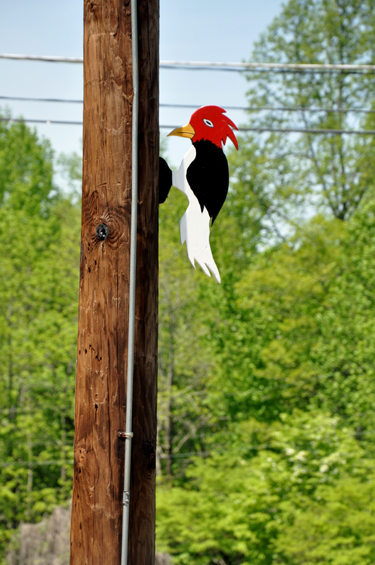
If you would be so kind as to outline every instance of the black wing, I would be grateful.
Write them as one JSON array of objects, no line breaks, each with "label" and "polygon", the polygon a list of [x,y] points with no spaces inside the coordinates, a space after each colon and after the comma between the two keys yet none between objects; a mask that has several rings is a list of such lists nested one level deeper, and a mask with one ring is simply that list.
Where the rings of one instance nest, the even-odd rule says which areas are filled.
[{"label": "black wing", "polygon": [[170,189],[172,185],[172,171],[169,167],[166,161],[161,157],[159,157],[159,204],[164,203],[169,193]]},{"label": "black wing", "polygon": [[195,143],[196,153],[196,157],[187,170],[187,180],[191,188],[201,205],[202,213],[205,206],[213,223],[224,203],[228,192],[229,180],[229,170],[226,157],[222,149],[218,147],[211,142],[206,140],[202,140]]}]

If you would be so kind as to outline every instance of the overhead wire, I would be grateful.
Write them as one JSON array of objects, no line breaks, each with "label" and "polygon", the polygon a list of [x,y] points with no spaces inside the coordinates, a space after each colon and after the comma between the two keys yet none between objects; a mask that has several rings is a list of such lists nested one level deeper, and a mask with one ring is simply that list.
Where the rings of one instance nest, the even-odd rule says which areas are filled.
[{"label": "overhead wire", "polygon": [[[329,129],[322,129],[318,128],[314,129],[302,128],[278,128],[256,127],[239,127],[238,132],[279,133],[296,133],[317,134],[348,135],[375,135],[375,130],[351,130]],[[82,126],[84,122],[80,121],[46,120],[38,119],[2,118],[0,118],[0,122],[6,122],[10,123],[14,122],[23,123],[36,123],[48,125],[77,125]],[[159,129],[174,129],[179,126],[173,125],[160,125]]]},{"label": "overhead wire", "polygon": [[[281,71],[316,72],[329,71],[352,72],[375,72],[375,65],[357,64],[320,64],[266,63],[239,63],[188,61],[160,61],[160,68],[203,69],[247,71],[252,70],[263,70],[268,72],[277,70]],[[248,127],[239,129],[239,131],[248,132],[258,132],[303,133],[344,135],[348,134],[361,135],[373,135],[375,130],[349,130],[310,128],[282,128]],[[349,109],[345,108],[321,108],[263,107],[244,107],[228,106],[227,109],[255,112],[260,111],[278,111],[297,112],[301,111],[314,112],[347,113],[375,113],[375,110],[368,110],[360,108]],[[5,59],[38,61],[60,63],[68,63],[83,64],[83,58],[51,56],[41,56],[10,54],[0,54],[0,58]],[[36,98],[10,97],[1,96],[0,99],[15,100],[49,102],[82,103],[82,100],[74,100],[47,98],[49,99]],[[74,125],[82,125],[81,121],[24,119],[25,122],[36,123]],[[189,108],[195,108],[196,106],[184,104],[161,104],[160,107]],[[174,128],[174,126],[161,125],[160,129]],[[14,118],[13,121],[22,121]]]},{"label": "overhead wire", "polygon": [[[253,132],[264,133],[268,132],[281,133],[294,133],[323,134],[344,135],[348,134],[361,135],[375,135],[375,130],[350,130],[310,128],[279,128],[257,127],[239,127],[238,130],[240,132]],[[173,129],[179,126],[161,125],[159,127],[162,129]]]},{"label": "overhead wire", "polygon": [[[256,112],[259,111],[276,111],[299,112],[301,111],[314,113],[319,112],[342,113],[357,113],[374,114],[375,110],[369,110],[361,108],[325,108],[303,107],[280,107],[262,106],[258,107],[236,106],[232,106],[224,105],[227,110]],[[0,100],[7,100],[33,102],[72,103],[76,103],[83,104],[83,99],[72,99],[50,98],[18,97],[0,95]],[[163,108],[190,109],[197,109],[203,105],[197,104],[184,104],[164,103],[160,103],[158,107]]]},{"label": "overhead wire", "polygon": [[159,66],[165,66],[185,68],[194,68],[230,69],[243,70],[243,71],[264,69],[268,71],[281,70],[305,71],[308,70],[320,72],[321,70],[349,72],[347,71],[366,71],[375,72],[375,65],[369,64],[322,64],[300,63],[284,63],[230,62],[210,62],[176,61],[161,61]]},{"label": "overhead wire", "polygon": [[54,120],[32,119],[9,118],[0,117],[0,122],[19,123],[36,123],[48,125],[52,124],[56,125],[77,125],[82,126],[84,122],[80,121],[74,121]]},{"label": "overhead wire", "polygon": [[[223,70],[239,72],[255,71],[256,72],[262,71],[271,72],[279,71],[290,72],[303,72],[307,71],[320,72],[342,72],[349,73],[353,72],[368,73],[375,73],[375,65],[371,64],[335,64],[313,63],[271,63],[241,62],[222,62],[200,61],[170,61],[162,60],[160,63],[160,68],[186,69],[199,70],[197,69],[210,70]],[[19,54],[0,54],[0,59],[34,61],[60,63],[83,64],[83,58],[75,57],[47,56],[39,56]]]},{"label": "overhead wire", "polygon": [[[159,458],[163,460],[172,459],[181,459],[199,456],[204,457],[210,456],[213,452],[217,453],[234,451],[238,452],[243,451],[251,451],[273,450],[278,447],[277,442],[273,443],[268,443],[250,444],[242,441],[238,441],[235,447],[230,449],[226,443],[216,443],[212,445],[210,451],[183,451],[169,454],[161,453]],[[58,466],[67,465],[73,465],[74,461],[69,459],[64,460],[28,461],[0,461],[0,467],[7,467],[11,466],[18,467],[31,467],[54,465]],[[360,435],[371,435],[375,433],[375,430],[364,430]],[[307,447],[303,450],[312,453],[316,452],[315,447]],[[232,436],[232,432],[226,432],[220,431],[219,436]],[[354,430],[347,435],[355,438],[358,434]],[[202,437],[207,437],[203,434],[198,435],[193,438]],[[301,431],[294,427],[294,431]],[[329,436],[326,437],[328,442]],[[71,447],[71,443],[67,446]]]},{"label": "overhead wire", "polygon": [[76,103],[83,104],[83,99],[73,99],[51,98],[46,98],[28,97],[24,97],[8,96],[0,95],[0,99],[3,100],[24,101],[29,102],[42,102],[65,103]]},{"label": "overhead wire", "polygon": [[73,465],[74,461],[72,460],[48,460],[44,461],[16,461],[0,462],[0,467],[29,467],[50,466],[54,466]]}]

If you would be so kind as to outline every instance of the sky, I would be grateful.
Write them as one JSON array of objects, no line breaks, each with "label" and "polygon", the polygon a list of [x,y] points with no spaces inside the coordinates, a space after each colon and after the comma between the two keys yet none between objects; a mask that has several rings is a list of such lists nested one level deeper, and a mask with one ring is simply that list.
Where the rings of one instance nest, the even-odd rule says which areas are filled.
[{"label": "sky", "polygon": [[[230,2],[222,0],[160,0],[160,60],[189,61],[237,62],[250,59],[254,41],[280,11],[282,4],[281,0],[234,0]],[[0,35],[0,54],[51,55],[69,57],[83,57],[83,0],[12,0],[1,0]],[[83,65],[9,60],[0,59],[0,96],[11,96],[49,98],[83,99]],[[176,70],[160,69],[160,102],[197,105],[245,106],[247,84],[243,75],[233,72]],[[74,104],[4,101],[0,100],[0,108],[6,106],[11,109],[13,117],[19,117],[49,120],[82,120],[82,104]],[[57,155],[62,152],[81,151],[82,128],[78,126],[44,124],[35,126],[40,136],[48,138]],[[191,113],[189,109],[160,108],[160,124],[181,125],[188,123]],[[171,163],[177,166],[188,148],[189,140],[174,137],[168,140],[168,156]],[[231,110],[227,113],[237,125],[245,122],[246,118],[243,112]]]}]

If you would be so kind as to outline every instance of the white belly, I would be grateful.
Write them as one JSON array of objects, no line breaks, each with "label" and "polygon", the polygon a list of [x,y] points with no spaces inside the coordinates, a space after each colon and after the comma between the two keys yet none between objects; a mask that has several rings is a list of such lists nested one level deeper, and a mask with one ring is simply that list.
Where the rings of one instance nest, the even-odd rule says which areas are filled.
[{"label": "white belly", "polygon": [[172,184],[187,196],[190,204],[192,199],[197,200],[189,185],[186,178],[187,170],[190,165],[194,160],[196,156],[196,148],[192,145],[188,152],[185,155],[178,170],[172,172]]},{"label": "white belly", "polygon": [[172,172],[172,184],[187,196],[189,203],[188,207],[180,222],[180,231],[181,245],[186,241],[187,253],[190,261],[195,269],[195,260],[209,277],[211,271],[218,282],[221,282],[220,275],[212,255],[209,241],[210,231],[209,225],[210,219],[207,209],[204,207],[203,211],[187,180],[187,170],[190,165],[196,156],[196,151],[193,145],[184,157],[178,170]]}]

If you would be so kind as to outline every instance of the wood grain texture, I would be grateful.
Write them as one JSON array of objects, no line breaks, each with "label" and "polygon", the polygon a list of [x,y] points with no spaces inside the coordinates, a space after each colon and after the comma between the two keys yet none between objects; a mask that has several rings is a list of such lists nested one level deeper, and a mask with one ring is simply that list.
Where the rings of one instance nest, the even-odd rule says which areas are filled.
[{"label": "wood grain texture", "polygon": [[[131,131],[132,111],[131,24],[130,1],[110,0],[84,0],[84,115],[81,264],[76,389],[74,468],[70,563],[76,565],[119,565],[121,550],[122,504],[124,453],[124,440],[118,439],[117,432],[125,429],[129,272],[131,188]],[[140,105],[139,128],[139,200],[138,211],[136,315],[132,470],[130,516],[129,561],[132,565],[150,565],[154,563],[156,413],[158,256],[158,166],[159,144],[158,110],[159,102],[158,81],[159,67],[159,0],[139,0],[138,14],[139,20]],[[109,227],[108,237],[102,241],[95,230],[103,224]]]}]

